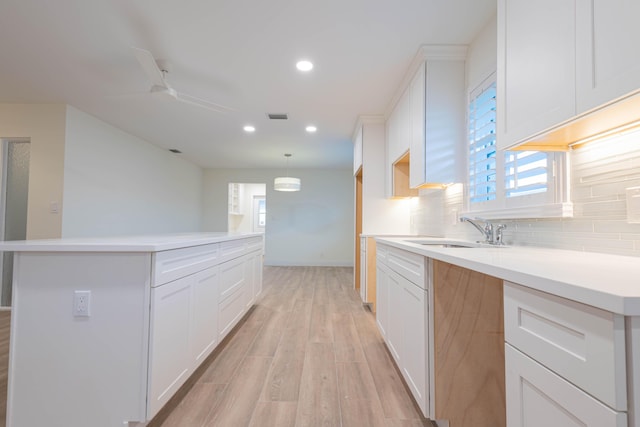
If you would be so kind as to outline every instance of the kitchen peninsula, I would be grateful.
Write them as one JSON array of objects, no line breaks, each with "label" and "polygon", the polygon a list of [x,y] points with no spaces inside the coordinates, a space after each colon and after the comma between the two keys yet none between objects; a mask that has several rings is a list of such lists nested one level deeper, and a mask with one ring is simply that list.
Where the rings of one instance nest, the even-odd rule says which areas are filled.
[{"label": "kitchen peninsula", "polygon": [[39,240],[1,243],[0,250],[15,252],[8,396],[8,425],[15,427],[43,425],[88,426],[142,426],[148,423],[247,312],[262,291],[263,234],[190,233],[180,234],[115,238]]}]

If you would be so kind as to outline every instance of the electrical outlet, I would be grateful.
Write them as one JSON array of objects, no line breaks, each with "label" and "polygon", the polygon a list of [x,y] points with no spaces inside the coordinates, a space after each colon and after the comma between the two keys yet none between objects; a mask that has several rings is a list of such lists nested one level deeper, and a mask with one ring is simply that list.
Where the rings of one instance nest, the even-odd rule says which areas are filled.
[{"label": "electrical outlet", "polygon": [[74,293],[73,316],[76,317],[89,317],[90,313],[91,291],[76,290]]}]

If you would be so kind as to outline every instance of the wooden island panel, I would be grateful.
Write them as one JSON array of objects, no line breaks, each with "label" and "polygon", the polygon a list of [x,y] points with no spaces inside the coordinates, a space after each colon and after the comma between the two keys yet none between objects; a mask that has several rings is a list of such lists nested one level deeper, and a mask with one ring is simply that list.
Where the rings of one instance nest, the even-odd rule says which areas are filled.
[{"label": "wooden island panel", "polygon": [[437,420],[449,420],[449,427],[475,427],[479,426],[506,427],[504,342],[503,283],[500,279],[446,263],[433,260],[434,336],[435,414]]}]

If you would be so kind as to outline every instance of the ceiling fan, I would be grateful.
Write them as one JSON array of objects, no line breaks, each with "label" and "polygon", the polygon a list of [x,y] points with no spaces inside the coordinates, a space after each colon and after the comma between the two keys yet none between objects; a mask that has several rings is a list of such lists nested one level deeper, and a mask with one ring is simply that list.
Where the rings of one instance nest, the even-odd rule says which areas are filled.
[{"label": "ceiling fan", "polygon": [[235,111],[234,109],[208,101],[204,99],[178,92],[170,86],[166,78],[171,70],[171,65],[168,61],[162,60],[156,60],[150,52],[144,49],[132,47],[139,63],[152,84],[149,93],[153,95],[172,99],[184,103],[193,105],[211,110],[220,113]]}]

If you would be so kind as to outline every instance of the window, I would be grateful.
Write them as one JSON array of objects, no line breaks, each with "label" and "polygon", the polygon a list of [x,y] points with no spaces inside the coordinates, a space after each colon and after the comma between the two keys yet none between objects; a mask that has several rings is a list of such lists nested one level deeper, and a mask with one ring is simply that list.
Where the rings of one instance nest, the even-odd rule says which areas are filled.
[{"label": "window", "polygon": [[496,82],[495,73],[470,93],[468,116],[468,212],[488,218],[513,218],[571,216],[572,212],[571,205],[564,202],[568,192],[563,187],[563,176],[566,170],[564,153],[532,151],[514,151],[498,152],[496,145]]}]

